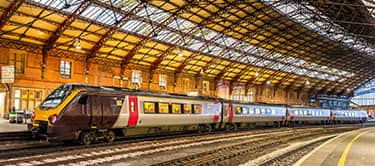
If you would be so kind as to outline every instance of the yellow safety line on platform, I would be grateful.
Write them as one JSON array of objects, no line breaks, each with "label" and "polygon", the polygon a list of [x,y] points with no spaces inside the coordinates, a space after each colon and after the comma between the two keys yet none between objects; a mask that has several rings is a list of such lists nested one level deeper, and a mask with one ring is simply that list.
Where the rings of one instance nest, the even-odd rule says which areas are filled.
[{"label": "yellow safety line on platform", "polygon": [[359,139],[359,137],[366,133],[370,131],[371,130],[366,130],[368,131],[365,131],[359,134],[350,141],[347,145],[343,153],[342,154],[338,163],[337,166],[344,166],[345,164],[346,159],[349,152],[353,143],[358,139]]}]

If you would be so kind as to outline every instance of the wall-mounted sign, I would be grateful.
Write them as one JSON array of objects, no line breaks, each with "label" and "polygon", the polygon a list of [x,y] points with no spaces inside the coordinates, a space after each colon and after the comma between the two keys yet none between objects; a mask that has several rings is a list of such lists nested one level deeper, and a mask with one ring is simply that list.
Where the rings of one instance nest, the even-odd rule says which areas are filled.
[{"label": "wall-mounted sign", "polygon": [[14,83],[15,71],[15,66],[13,65],[10,65],[6,66],[2,66],[1,69],[1,83]]}]

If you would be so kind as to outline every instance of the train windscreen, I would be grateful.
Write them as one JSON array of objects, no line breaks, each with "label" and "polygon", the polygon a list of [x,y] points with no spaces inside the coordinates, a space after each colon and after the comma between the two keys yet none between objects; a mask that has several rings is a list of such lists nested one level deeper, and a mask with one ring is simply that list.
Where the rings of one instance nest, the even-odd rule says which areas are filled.
[{"label": "train windscreen", "polygon": [[61,104],[64,100],[72,91],[72,86],[70,85],[62,85],[56,89],[40,104],[39,108],[42,110],[47,110],[51,108],[55,108]]}]

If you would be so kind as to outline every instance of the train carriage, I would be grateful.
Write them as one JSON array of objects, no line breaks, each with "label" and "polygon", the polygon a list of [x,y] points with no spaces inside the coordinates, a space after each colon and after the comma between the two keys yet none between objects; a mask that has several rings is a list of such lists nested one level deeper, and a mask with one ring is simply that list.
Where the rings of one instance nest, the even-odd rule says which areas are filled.
[{"label": "train carriage", "polygon": [[123,136],[145,134],[155,134],[165,132],[190,130],[209,131],[217,127],[222,120],[221,109],[221,102],[215,98],[182,96],[176,95],[150,93],[118,88],[100,87],[70,84],[64,84],[53,92],[35,111],[33,118],[33,133],[47,135],[48,139],[61,141],[70,140],[80,140],[86,144],[90,143],[96,139],[106,139],[113,142],[114,137],[119,134]]},{"label": "train carriage", "polygon": [[285,119],[286,111],[286,107],[281,105],[265,105],[251,104],[237,103],[233,103],[231,107],[234,110],[230,112],[234,113],[233,114],[230,123],[237,124],[237,126],[241,126],[245,125],[249,126],[264,125],[271,125],[280,126]]},{"label": "train carriage", "polygon": [[331,113],[332,111],[331,121],[334,123],[362,123],[366,121],[367,121],[367,114],[365,111],[359,110],[332,110]]},{"label": "train carriage", "polygon": [[301,123],[314,124],[326,124],[329,122],[330,118],[330,110],[326,109],[307,108],[289,107],[288,108],[288,112],[287,121],[289,124],[293,124],[297,123],[297,124]]},{"label": "train carriage", "polygon": [[134,95],[125,97],[125,103],[117,120],[113,128],[127,128],[127,135],[134,131],[135,128],[140,129],[142,128],[148,130],[148,132],[158,132],[169,131],[173,128],[180,131],[189,129],[194,130],[199,128],[209,130],[216,127],[221,120],[221,103],[213,99],[204,99],[198,100],[191,97],[187,97],[172,98],[166,95],[162,96],[148,95],[144,93],[136,96]]},{"label": "train carriage", "polygon": [[78,140],[85,145],[101,139],[111,142],[118,136],[154,134],[192,130],[202,132],[209,132],[216,129],[236,130],[239,127],[254,127],[260,125],[269,125],[280,126],[284,122],[317,122],[330,120],[335,123],[346,123],[350,122],[357,123],[367,121],[367,115],[365,111],[341,110],[333,110],[330,114],[330,110],[306,108],[293,108],[285,105],[267,104],[242,103],[214,98],[196,96],[195,97],[173,94],[164,94],[132,90],[121,88],[105,87],[77,84],[63,84],[53,92],[36,108],[32,117],[32,125],[31,129],[35,136],[45,136],[50,140],[65,141]]}]

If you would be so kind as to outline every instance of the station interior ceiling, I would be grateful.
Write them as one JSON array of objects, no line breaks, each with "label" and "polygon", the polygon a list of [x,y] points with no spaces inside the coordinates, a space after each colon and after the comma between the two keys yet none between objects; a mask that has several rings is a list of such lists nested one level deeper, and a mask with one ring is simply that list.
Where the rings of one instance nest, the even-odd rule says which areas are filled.
[{"label": "station interior ceiling", "polygon": [[89,1],[81,0],[0,0],[0,45],[12,48],[29,47],[44,56],[65,56],[92,63],[113,64],[122,67],[132,64],[148,68],[150,71],[159,70],[173,71],[177,76],[182,73],[247,84],[266,85],[285,88],[304,89],[314,92],[342,95],[351,94],[356,88],[375,77],[375,3],[367,0],[309,0],[305,1],[293,0],[287,1],[265,0],[230,1],[222,0],[203,0],[198,1],[172,0],[167,1],[159,0],[93,0]]}]

